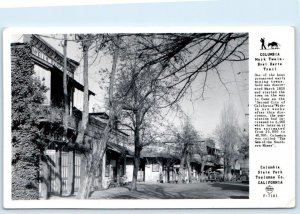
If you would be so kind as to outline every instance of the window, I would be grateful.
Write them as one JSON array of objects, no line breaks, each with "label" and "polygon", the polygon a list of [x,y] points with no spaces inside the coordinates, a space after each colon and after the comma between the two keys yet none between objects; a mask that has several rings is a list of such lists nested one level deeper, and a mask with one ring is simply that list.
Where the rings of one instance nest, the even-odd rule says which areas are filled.
[{"label": "window", "polygon": [[105,177],[109,177],[110,173],[110,163],[109,159],[106,159],[105,170]]},{"label": "window", "polygon": [[109,177],[110,171],[110,165],[106,165],[105,172],[105,177]]},{"label": "window", "polygon": [[49,106],[50,104],[51,86],[51,72],[48,70],[41,67],[37,65],[34,65],[34,72],[33,76],[38,79],[39,79],[42,85],[46,86],[48,90],[45,92],[45,96],[44,103],[42,104]]},{"label": "window", "polygon": [[152,164],[152,172],[159,172],[159,164]]}]

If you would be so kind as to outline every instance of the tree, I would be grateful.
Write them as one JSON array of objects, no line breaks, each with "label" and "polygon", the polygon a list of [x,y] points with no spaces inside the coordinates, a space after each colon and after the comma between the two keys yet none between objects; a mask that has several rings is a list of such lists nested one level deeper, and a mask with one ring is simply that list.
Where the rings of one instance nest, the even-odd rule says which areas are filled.
[{"label": "tree", "polygon": [[244,160],[249,158],[249,134],[248,129],[244,128],[240,128],[238,133],[238,137],[240,142],[239,149],[239,154],[240,158],[242,158]]},{"label": "tree", "polygon": [[81,35],[77,35],[77,38],[81,44],[83,56],[83,73],[84,85],[83,102],[83,106],[81,123],[78,130],[78,135],[77,135],[75,143],[80,144],[84,143],[83,142],[85,131],[88,123],[89,111],[89,79],[88,72],[89,66],[88,68],[89,55],[88,57],[89,50],[92,44],[94,39],[93,36],[95,35],[87,34],[79,34]]},{"label": "tree", "polygon": [[213,140],[214,139],[208,138],[204,139],[206,140],[202,140],[194,144],[193,149],[193,150],[195,154],[199,154],[201,158],[201,167],[200,171],[203,172],[204,172],[204,168],[206,164],[207,160],[207,156],[208,154],[207,149],[207,145],[210,145],[215,144]]},{"label": "tree", "polygon": [[140,164],[140,154],[143,147],[154,141],[153,135],[148,131],[151,123],[150,113],[154,117],[156,113],[157,107],[163,96],[166,92],[163,84],[155,80],[156,71],[145,68],[145,71],[138,74],[140,63],[135,54],[130,56],[125,58],[126,62],[120,67],[116,98],[117,96],[118,104],[123,110],[121,114],[122,125],[126,127],[133,132],[134,138],[134,165],[132,185],[131,190],[137,190],[137,184],[136,186],[138,172]]},{"label": "tree", "polygon": [[[84,145],[86,131],[89,121],[89,74],[89,60],[91,56],[90,52],[93,50],[96,55],[94,61],[96,60],[99,53],[113,37],[102,34],[75,34],[73,40],[71,35],[68,37],[65,33],[63,39],[50,36],[49,38],[61,40],[63,41],[64,69],[63,81],[64,97],[63,127],[64,129],[63,136],[64,142],[68,145],[66,145],[69,150],[69,165],[73,166],[74,152],[73,153],[74,147],[79,147],[85,152],[91,150]],[[83,107],[81,119],[78,125],[77,135],[74,143],[73,141],[72,143],[68,137],[69,99],[68,90],[67,51],[67,42],[69,41],[75,42],[79,44],[82,51],[83,59],[83,80],[84,78]],[[95,142],[93,148],[92,155],[87,155],[89,164],[86,177],[77,194],[77,198],[87,198],[90,192],[95,173],[97,170],[96,165],[100,163],[99,156],[102,159],[109,136],[112,127],[109,122],[103,132],[103,141]],[[68,195],[73,194],[74,188],[74,168],[69,166],[68,177]],[[116,65],[116,60],[114,60],[113,65]],[[42,37],[48,37],[47,35]]]},{"label": "tree", "polygon": [[[88,198],[90,193],[94,178],[102,160],[104,155],[107,143],[110,137],[111,132],[114,127],[117,109],[114,99],[113,95],[114,93],[115,77],[117,65],[119,54],[119,48],[120,40],[117,34],[116,36],[110,38],[113,44],[111,48],[113,54],[112,65],[109,84],[109,119],[102,134],[102,138],[97,142],[95,142],[90,157],[91,157],[83,183],[81,185],[76,197],[78,199],[84,199]],[[83,57],[86,58],[85,65],[88,66],[87,61],[87,53]],[[85,87],[86,90],[86,84]]]},{"label": "tree", "polygon": [[235,111],[232,105],[228,104],[225,104],[223,109],[221,113],[220,122],[216,129],[216,134],[221,150],[223,154],[222,156],[224,164],[224,180],[229,178],[228,177],[228,169],[233,163],[234,159],[237,155],[237,149],[239,144],[238,133],[238,127],[236,115]]},{"label": "tree", "polygon": [[[201,72],[206,73],[211,70],[216,69],[218,65],[227,60],[236,61],[248,59],[240,49],[245,44],[248,39],[248,34],[212,34],[151,34],[119,35],[127,41],[127,55],[122,57],[123,61],[121,73],[123,74],[122,79],[123,84],[119,84],[118,95],[118,106],[120,103],[120,108],[126,112],[127,118],[132,125],[125,124],[134,132],[135,155],[132,190],[136,190],[136,182],[140,159],[140,153],[142,149],[140,134],[145,118],[150,111],[156,108],[173,105],[181,98],[186,90],[197,76]],[[197,69],[193,71],[190,70],[197,64]],[[204,92],[205,83],[204,81],[203,92]],[[171,98],[175,99],[170,103]],[[177,89],[179,85],[180,90]]]},{"label": "tree", "polygon": [[12,133],[12,199],[17,199],[30,200],[39,198],[38,184],[39,174],[39,159],[44,146],[41,138],[42,136],[39,127],[39,119],[44,115],[43,111],[40,107],[44,100],[44,94],[47,89],[43,86],[39,80],[33,77],[34,72],[33,67],[33,63],[30,56],[31,52],[31,46],[25,44],[21,46],[12,46],[12,69],[11,77],[12,89],[11,93],[12,97],[12,121],[11,125]]},{"label": "tree", "polygon": [[200,74],[204,74],[204,79],[201,93],[202,98],[205,92],[207,76],[209,72],[215,71],[218,75],[219,79],[226,89],[227,89],[218,69],[220,65],[226,62],[244,61],[248,59],[248,53],[247,49],[248,41],[248,33],[194,33],[176,34],[171,33],[167,34],[145,34],[139,35],[138,46],[136,52],[143,64],[140,69],[141,72],[146,67],[150,67],[159,71],[157,78],[158,80],[168,82],[168,88],[180,88],[175,97],[172,93],[173,101],[169,105],[177,102],[185,93],[192,83]]},{"label": "tree", "polygon": [[[87,128],[89,117],[89,77],[88,73],[89,69],[88,65],[89,57],[89,50],[92,44],[94,39],[94,35],[88,34],[80,34],[76,36],[78,40],[81,45],[83,56],[83,72],[84,86],[83,101],[83,105],[82,116],[81,121],[78,127],[76,141],[75,139],[75,144],[83,145],[85,132]],[[79,189],[77,194],[77,198],[85,198],[89,193],[92,183],[92,181],[88,182],[84,182]],[[73,190],[73,167],[69,167],[71,173],[69,175],[69,194],[72,194]],[[69,163],[73,163],[73,153],[69,151]],[[63,40],[65,41],[64,50],[64,54],[66,54],[66,43],[66,38]],[[67,90],[65,83],[66,79],[64,79],[64,94]],[[64,67],[64,78],[67,74],[66,67]],[[65,115],[68,113],[68,110],[65,110]],[[68,107],[65,104],[65,109]],[[66,123],[65,125],[67,125],[67,121]],[[88,175],[91,176],[91,174]],[[90,178],[93,179],[93,177]]]},{"label": "tree", "polygon": [[198,151],[193,150],[195,149],[195,145],[197,145],[201,142],[200,137],[198,133],[193,126],[189,118],[186,118],[182,127],[182,129],[177,135],[178,142],[181,153],[180,158],[179,181],[177,182],[182,183],[185,177],[184,175],[185,173],[185,168],[187,168],[188,172],[188,180],[190,183],[192,179],[191,176],[191,166],[190,164],[192,155],[200,151]]},{"label": "tree", "polygon": [[[105,151],[106,145],[115,120],[120,112],[125,112],[131,122],[133,128],[135,147],[135,166],[134,175],[137,175],[140,151],[142,147],[140,143],[140,130],[143,130],[142,125],[150,111],[156,108],[160,107],[173,105],[181,98],[186,90],[199,73],[206,73],[211,70],[216,69],[218,65],[227,60],[243,60],[248,59],[241,50],[242,46],[245,45],[248,38],[248,34],[212,34],[139,34],[131,35],[121,34],[108,36],[106,35],[79,35],[77,40],[82,44],[84,63],[84,104],[82,120],[78,132],[76,143],[83,143],[84,134],[88,121],[88,51],[93,43],[99,43],[98,47],[100,47],[108,41],[102,38],[115,38],[107,40],[112,41],[111,49],[113,57],[112,70],[110,78],[109,95],[109,109],[110,118],[106,127],[104,130],[102,139],[93,148],[90,164],[85,182],[81,187],[79,192],[76,198],[87,198],[89,193],[93,178]],[[127,60],[127,65],[120,66],[124,68],[130,68],[131,75],[129,75],[123,80],[129,80],[124,84],[119,85],[124,89],[118,99],[114,98],[115,76],[120,49],[116,37],[120,39],[130,41],[130,47],[128,56],[122,54],[123,62]],[[136,189],[136,181],[133,181],[133,189]],[[173,102],[170,103],[170,98],[174,98]],[[195,69],[195,63],[197,68],[194,72],[191,68]],[[159,106],[157,105],[158,101],[162,101]],[[179,91],[175,93],[178,87]],[[171,88],[174,93],[171,93]]]}]

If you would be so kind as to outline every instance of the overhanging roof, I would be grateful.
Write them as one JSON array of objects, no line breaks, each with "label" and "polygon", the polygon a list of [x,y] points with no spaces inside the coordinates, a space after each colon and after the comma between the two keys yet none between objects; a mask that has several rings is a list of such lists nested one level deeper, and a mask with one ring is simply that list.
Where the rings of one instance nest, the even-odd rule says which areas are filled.
[{"label": "overhanging roof", "polygon": [[107,149],[114,151],[118,153],[128,153],[128,150],[124,147],[120,145],[114,143],[108,142],[107,145]]},{"label": "overhanging roof", "polygon": [[[69,82],[74,85],[74,87],[82,91],[84,90],[84,86],[74,79],[70,77],[69,78]],[[95,96],[95,93],[90,90],[89,89],[89,94]]]},{"label": "overhanging roof", "polygon": [[[63,75],[63,71],[54,65],[38,57],[33,54],[31,54],[31,58],[38,64],[51,69],[51,73],[53,71],[58,71],[59,75]],[[43,39],[36,35],[32,35],[32,37],[38,40],[44,44],[44,46],[46,46],[58,55],[58,56],[63,57],[61,53],[60,53]],[[81,91],[85,90],[84,89],[84,86],[80,83],[70,76],[68,74],[69,79],[68,79],[71,84],[76,88]],[[78,65],[79,67],[79,63],[69,58],[68,59],[68,63],[73,66],[74,70]],[[95,93],[90,90],[89,89],[89,94],[95,96]],[[14,45],[23,45],[23,43],[17,43]]]}]

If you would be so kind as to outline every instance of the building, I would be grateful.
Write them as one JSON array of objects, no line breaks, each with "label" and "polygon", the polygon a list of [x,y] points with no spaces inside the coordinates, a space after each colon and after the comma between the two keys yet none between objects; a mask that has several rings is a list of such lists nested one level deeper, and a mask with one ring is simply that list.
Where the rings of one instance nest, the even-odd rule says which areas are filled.
[{"label": "building", "polygon": [[151,182],[172,183],[179,179],[177,177],[180,161],[179,158],[167,151],[152,151],[146,148],[142,150],[141,159],[141,165],[138,178],[138,181]]},{"label": "building", "polygon": [[[179,178],[179,173],[180,164],[181,152],[178,146],[172,145],[175,143],[169,142],[167,144],[172,144],[167,146],[166,143],[163,145],[157,145],[149,146],[142,149],[141,156],[140,168],[138,174],[138,181],[147,182],[177,183]],[[191,149],[193,151],[190,158],[191,182],[200,182],[202,177],[201,178],[202,171],[206,176],[211,172],[222,171],[223,165],[221,159],[221,151],[215,147],[215,142],[210,140],[204,141],[199,141],[200,145],[197,149],[192,146]],[[185,163],[184,168],[184,174],[182,178],[184,182],[188,182],[188,167]]]},{"label": "building", "polygon": [[[68,93],[68,100],[70,113],[68,121],[67,139],[64,139],[62,121],[64,97],[63,88],[63,66],[64,56],[47,42],[38,35],[24,35],[22,42],[12,44],[12,59],[17,51],[24,48],[30,49],[29,57],[25,58],[33,65],[34,73],[34,77],[38,78],[48,89],[45,95],[45,100],[42,108],[44,108],[46,113],[44,117],[39,119],[40,128],[43,134],[46,146],[40,160],[40,172],[39,177],[40,183],[39,187],[40,193],[40,198],[45,199],[52,195],[64,196],[76,194],[84,178],[89,161],[89,155],[96,144],[100,142],[101,135],[105,127],[108,116],[104,113],[91,113],[89,116],[89,122],[86,131],[83,144],[79,145],[75,144],[78,127],[82,116],[81,112],[75,107],[81,104],[75,103],[74,94],[83,91],[84,86],[74,79],[74,72],[78,69],[79,63],[71,59],[67,58],[67,69],[68,83],[67,87]],[[123,145],[129,136],[115,128],[107,145],[106,152],[99,167],[93,189],[98,189],[105,188],[109,178],[119,183],[120,178],[126,171],[126,159],[127,151]],[[88,95],[95,95],[91,90]]]}]

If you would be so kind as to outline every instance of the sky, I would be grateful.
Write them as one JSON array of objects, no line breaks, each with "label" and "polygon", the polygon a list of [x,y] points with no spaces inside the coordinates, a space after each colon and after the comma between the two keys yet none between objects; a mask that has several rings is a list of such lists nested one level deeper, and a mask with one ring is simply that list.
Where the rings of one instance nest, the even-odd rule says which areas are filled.
[{"label": "sky", "polygon": [[207,84],[204,95],[204,99],[202,99],[200,94],[204,79],[204,75],[198,76],[192,87],[194,91],[192,99],[188,94],[181,103],[184,112],[188,115],[196,129],[205,136],[208,137],[212,136],[220,120],[221,111],[226,104],[230,103],[234,108],[238,122],[242,127],[246,121],[247,123],[248,105],[248,92],[249,94],[248,85],[248,61],[243,62],[226,63],[219,67],[221,77],[226,86],[226,87],[222,84],[216,72],[211,70],[208,74]]},{"label": "sky", "polygon": [[[220,65],[218,69],[220,73],[222,81],[224,82],[228,91],[227,91],[217,75],[215,71],[208,72],[204,96],[204,100],[201,96],[201,92],[204,79],[204,74],[199,74],[192,85],[192,93],[189,91],[180,102],[180,105],[183,111],[190,119],[196,130],[204,137],[212,137],[217,126],[220,120],[221,111],[226,103],[229,103],[234,106],[238,122],[241,126],[245,126],[247,124],[248,104],[248,73],[249,75],[248,61],[244,61],[242,62],[226,62]],[[96,96],[92,96],[90,100],[90,112],[105,111],[105,89],[100,87],[103,83],[103,76],[99,73],[100,69],[106,68],[110,69],[112,59],[100,53],[96,61],[90,60],[89,77],[89,82],[90,90],[96,93]],[[73,42],[68,42],[68,57],[77,61],[81,64],[75,73],[75,79],[81,83],[83,83],[82,69],[82,54],[79,49],[79,45]],[[173,123],[178,127],[184,122],[178,117],[176,113],[170,113],[166,118],[169,122]],[[63,51],[60,40],[43,37],[47,42],[62,53]],[[77,108],[82,109],[83,97],[82,92],[77,92],[73,98]],[[22,35],[15,35],[12,39],[13,42],[22,42]],[[62,35],[56,35],[56,37],[60,37]],[[52,37],[54,35],[47,35]]]}]

